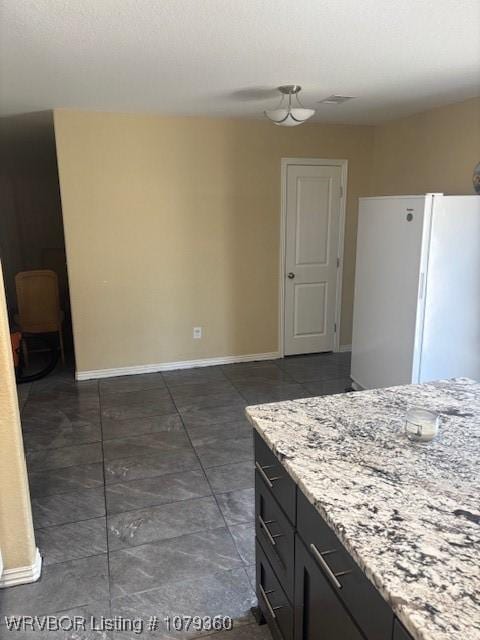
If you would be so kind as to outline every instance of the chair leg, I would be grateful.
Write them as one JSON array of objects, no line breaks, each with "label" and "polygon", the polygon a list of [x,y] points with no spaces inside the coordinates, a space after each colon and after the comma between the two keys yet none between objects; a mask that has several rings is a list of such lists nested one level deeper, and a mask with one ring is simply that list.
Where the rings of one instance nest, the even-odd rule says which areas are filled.
[{"label": "chair leg", "polygon": [[62,364],[65,364],[64,342],[63,339],[63,327],[60,327],[59,332],[59,337],[61,356]]},{"label": "chair leg", "polygon": [[27,344],[26,340],[24,336],[22,336],[22,341],[21,339],[23,357],[25,366],[28,367],[29,363],[28,351]]}]

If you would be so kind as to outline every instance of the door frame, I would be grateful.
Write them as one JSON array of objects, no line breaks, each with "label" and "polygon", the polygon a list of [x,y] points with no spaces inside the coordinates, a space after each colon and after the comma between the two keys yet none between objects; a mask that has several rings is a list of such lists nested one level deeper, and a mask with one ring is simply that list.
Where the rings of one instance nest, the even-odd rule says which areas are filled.
[{"label": "door frame", "polygon": [[280,222],[279,281],[279,319],[278,324],[279,330],[278,345],[279,357],[285,357],[284,347],[285,339],[284,333],[285,327],[285,269],[286,235],[287,195],[287,171],[289,166],[337,166],[341,168],[341,187],[338,250],[337,256],[339,263],[337,270],[335,314],[336,331],[334,337],[334,352],[341,351],[340,338],[342,290],[343,274],[345,229],[348,170],[348,159],[329,159],[294,157],[286,157],[281,159],[281,199]]}]

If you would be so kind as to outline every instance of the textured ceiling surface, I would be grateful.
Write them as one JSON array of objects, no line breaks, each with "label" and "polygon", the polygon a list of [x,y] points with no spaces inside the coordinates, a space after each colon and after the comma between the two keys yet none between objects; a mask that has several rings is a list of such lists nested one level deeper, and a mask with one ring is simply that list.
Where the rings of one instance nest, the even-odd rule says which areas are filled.
[{"label": "textured ceiling surface", "polygon": [[[1,115],[61,107],[113,111],[141,111],[166,114],[246,117],[261,117],[263,109],[276,105],[275,86],[288,83],[302,84],[304,104],[318,108],[316,120],[330,122],[375,123],[480,94],[480,0],[262,0],[0,0],[0,111]],[[332,94],[354,95],[356,99],[341,105],[314,104]]]}]

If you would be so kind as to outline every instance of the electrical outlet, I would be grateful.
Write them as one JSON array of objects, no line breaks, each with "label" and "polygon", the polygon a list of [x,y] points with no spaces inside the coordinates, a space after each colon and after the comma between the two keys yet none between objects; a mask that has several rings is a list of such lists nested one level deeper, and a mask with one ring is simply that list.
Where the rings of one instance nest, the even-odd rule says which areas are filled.
[{"label": "electrical outlet", "polygon": [[194,327],[193,330],[193,339],[201,339],[202,337],[202,327]]}]

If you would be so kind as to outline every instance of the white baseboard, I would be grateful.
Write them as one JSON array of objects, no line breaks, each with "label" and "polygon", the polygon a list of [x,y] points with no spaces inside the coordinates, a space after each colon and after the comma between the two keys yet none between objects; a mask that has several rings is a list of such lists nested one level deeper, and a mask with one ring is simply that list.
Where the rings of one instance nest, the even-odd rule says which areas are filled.
[{"label": "white baseboard", "polygon": [[280,356],[278,352],[218,357],[194,360],[152,364],[96,370],[76,371],[76,380],[81,381],[91,379],[105,378],[121,376],[160,372],[172,370],[230,364],[235,363],[278,359]]},{"label": "white baseboard", "polygon": [[339,352],[351,352],[352,350],[352,346],[351,344],[348,344],[344,345],[340,345],[338,351]]},{"label": "white baseboard", "polygon": [[40,578],[42,565],[42,558],[37,547],[35,559],[32,565],[10,569],[4,569],[2,574],[0,576],[0,588],[6,588],[37,581]]}]

